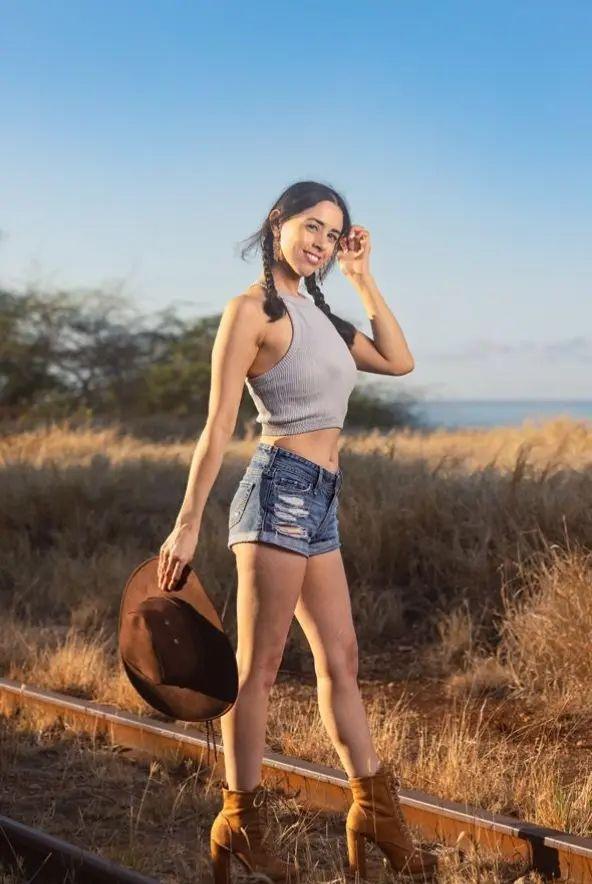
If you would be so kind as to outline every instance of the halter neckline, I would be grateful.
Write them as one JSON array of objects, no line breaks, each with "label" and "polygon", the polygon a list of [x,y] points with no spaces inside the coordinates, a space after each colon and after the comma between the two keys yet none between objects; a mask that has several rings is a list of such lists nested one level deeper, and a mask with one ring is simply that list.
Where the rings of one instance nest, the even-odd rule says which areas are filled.
[{"label": "halter neckline", "polygon": [[[293,300],[299,300],[308,301],[316,305],[316,303],[313,296],[308,293],[304,293],[300,292],[297,294],[283,290],[278,289],[276,292],[278,296],[282,297],[286,295]],[[252,285],[260,285],[260,283],[255,283]]]},{"label": "halter neckline", "polygon": [[300,292],[298,295],[290,292],[281,291],[277,291],[277,295],[282,296],[286,295],[293,300],[298,300],[309,301],[314,303],[314,300],[311,295]]}]

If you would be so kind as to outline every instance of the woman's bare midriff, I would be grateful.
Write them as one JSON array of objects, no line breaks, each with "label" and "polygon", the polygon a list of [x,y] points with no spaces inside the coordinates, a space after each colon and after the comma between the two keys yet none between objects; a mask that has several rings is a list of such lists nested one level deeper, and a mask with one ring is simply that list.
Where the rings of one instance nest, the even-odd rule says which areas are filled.
[{"label": "woman's bare midriff", "polygon": [[338,455],[338,440],[342,430],[337,426],[299,434],[279,436],[261,435],[258,441],[286,449],[319,464],[331,472],[337,472],[339,468]]}]

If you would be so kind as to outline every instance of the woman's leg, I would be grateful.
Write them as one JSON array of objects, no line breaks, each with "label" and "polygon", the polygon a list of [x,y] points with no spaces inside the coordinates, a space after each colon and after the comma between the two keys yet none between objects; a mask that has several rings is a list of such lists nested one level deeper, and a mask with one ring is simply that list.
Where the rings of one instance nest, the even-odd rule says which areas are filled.
[{"label": "woman's leg", "polygon": [[223,745],[226,779],[230,790],[252,790],[260,783],[262,758],[264,752],[269,692],[275,681],[298,597],[300,593],[307,560],[303,555],[265,543],[256,542],[248,543],[244,542],[232,546],[236,556],[238,579],[237,602],[237,660],[239,679],[239,691],[234,707],[220,718]]},{"label": "woman's leg", "polygon": [[349,591],[340,549],[308,558],[300,597],[296,606],[295,613],[311,647],[316,672],[318,701],[321,718],[349,777],[371,775],[378,769],[379,761],[373,746],[365,710],[357,681],[358,665],[358,647],[352,619]]}]

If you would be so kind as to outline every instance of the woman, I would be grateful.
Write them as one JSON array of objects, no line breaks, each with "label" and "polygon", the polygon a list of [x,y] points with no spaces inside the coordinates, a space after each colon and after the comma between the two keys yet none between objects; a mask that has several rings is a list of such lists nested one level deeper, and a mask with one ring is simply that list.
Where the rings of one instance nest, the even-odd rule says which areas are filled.
[{"label": "woman", "polygon": [[[337,512],[342,473],[338,461],[338,441],[358,370],[387,375],[404,375],[415,366],[400,326],[384,300],[369,270],[370,236],[366,228],[351,223],[346,201],[330,187],[305,180],[285,189],[241,255],[256,247],[261,248],[263,269],[258,281],[226,304],[212,351],[212,375],[208,417],[191,465],[186,493],[174,528],[160,549],[159,578],[162,590],[170,590],[195,551],[203,509],[234,429],[245,382],[258,410],[262,434],[230,505],[228,546],[235,553],[238,575],[237,606],[239,693],[233,708],[221,718],[226,780],[222,788],[223,806],[210,831],[215,882],[228,882],[232,854],[250,870],[267,874],[273,880],[294,880],[295,866],[275,858],[265,850],[258,812],[259,796],[266,795],[260,781],[269,692],[275,680],[294,613],[314,653],[320,716],[347,773],[354,800],[348,812],[346,825],[350,866],[364,874],[364,836],[379,844],[395,870],[424,875],[435,867],[435,856],[415,847],[406,828],[395,789],[400,784],[375,754],[357,681],[357,645],[340,546]],[[331,312],[318,285],[336,262],[358,294],[373,326],[374,340]],[[302,278],[308,295],[298,289]]]}]

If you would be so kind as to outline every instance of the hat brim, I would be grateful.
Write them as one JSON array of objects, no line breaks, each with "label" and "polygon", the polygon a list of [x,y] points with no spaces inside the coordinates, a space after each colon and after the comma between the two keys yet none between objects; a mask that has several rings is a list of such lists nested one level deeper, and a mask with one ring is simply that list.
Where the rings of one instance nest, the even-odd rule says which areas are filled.
[{"label": "hat brim", "polygon": [[[159,711],[178,720],[191,721],[203,721],[221,716],[233,706],[238,693],[238,670],[235,653],[224,631],[222,623],[214,606],[193,569],[187,564],[173,592],[163,592],[158,585],[158,568],[159,556],[153,556],[136,567],[129,577],[124,588],[120,607],[118,635],[124,618],[146,599],[154,596],[177,597],[190,604],[220,632],[220,643],[224,654],[223,667],[226,674],[224,697],[212,695],[194,689],[154,683],[145,677],[120,654],[124,669],[133,687],[148,704]],[[212,673],[212,689],[215,693],[215,677]]]},{"label": "hat brim", "polygon": [[191,689],[166,685],[155,685],[144,677],[130,664],[122,657],[122,664],[131,683],[140,696],[153,708],[177,720],[196,722],[216,718],[224,714],[233,706],[234,702],[225,701]]}]

